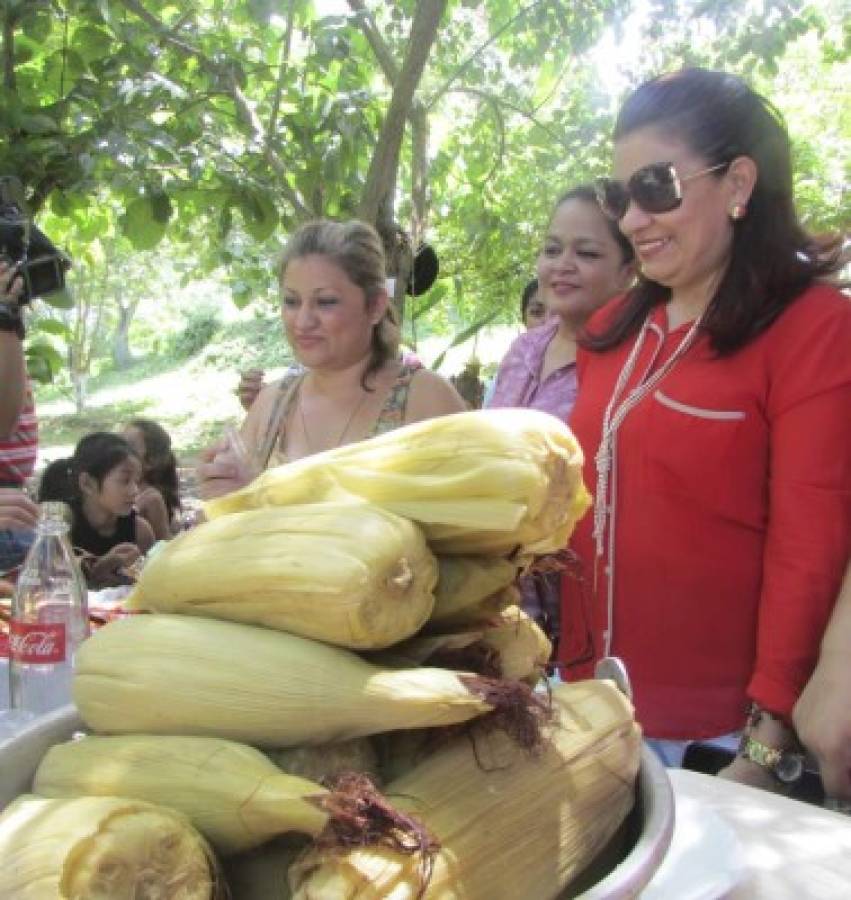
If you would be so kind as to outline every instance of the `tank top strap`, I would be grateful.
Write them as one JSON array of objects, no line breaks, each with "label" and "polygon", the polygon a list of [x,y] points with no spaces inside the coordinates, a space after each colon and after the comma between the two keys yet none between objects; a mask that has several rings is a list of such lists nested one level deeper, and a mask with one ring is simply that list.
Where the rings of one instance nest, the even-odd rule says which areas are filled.
[{"label": "tank top strap", "polygon": [[279,383],[278,389],[271,408],[259,447],[258,461],[262,469],[266,469],[278,443],[283,443],[282,427],[291,409],[305,374],[303,371],[286,372]]},{"label": "tank top strap", "polygon": [[376,436],[398,428],[404,425],[408,398],[411,382],[417,371],[422,368],[421,364],[403,363],[395,382],[391,389],[375,423],[371,436]]}]

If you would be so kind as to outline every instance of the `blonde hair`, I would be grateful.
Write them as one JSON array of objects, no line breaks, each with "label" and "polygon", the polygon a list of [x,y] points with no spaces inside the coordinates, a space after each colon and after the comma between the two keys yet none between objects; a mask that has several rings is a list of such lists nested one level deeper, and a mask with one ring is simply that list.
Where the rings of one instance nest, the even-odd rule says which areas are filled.
[{"label": "blonde hair", "polygon": [[[338,266],[354,284],[364,292],[367,307],[371,306],[378,295],[386,291],[386,266],[384,248],[378,232],[369,224],[359,220],[342,222],[320,219],[306,223],[291,236],[280,256],[277,273],[280,283],[290,261],[312,255],[321,256]],[[384,316],[373,328],[370,357],[362,379],[364,389],[369,390],[367,379],[382,368],[388,361],[396,358],[399,352],[400,332],[395,307],[390,303]]]}]

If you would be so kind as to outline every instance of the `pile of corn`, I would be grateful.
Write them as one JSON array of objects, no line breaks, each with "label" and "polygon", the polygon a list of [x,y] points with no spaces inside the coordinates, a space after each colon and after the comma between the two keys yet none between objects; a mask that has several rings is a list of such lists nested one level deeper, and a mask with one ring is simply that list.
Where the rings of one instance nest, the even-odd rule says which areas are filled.
[{"label": "pile of corn", "polygon": [[544,716],[546,693],[532,693],[552,649],[539,627],[518,609],[515,581],[539,555],[561,550],[589,502],[580,478],[582,455],[567,427],[548,415],[521,409],[458,414],[414,425],[267,472],[243,490],[207,504],[208,522],[176,538],[147,564],[130,603],[143,614],[111,622],[83,644],[75,661],[74,702],[93,735],[51,748],[39,766],[30,795],[0,814],[0,897],[204,899],[223,895],[228,881],[235,900],[298,898],[554,899],[612,838],[632,804],[640,734],[628,702],[607,682],[557,686]]}]

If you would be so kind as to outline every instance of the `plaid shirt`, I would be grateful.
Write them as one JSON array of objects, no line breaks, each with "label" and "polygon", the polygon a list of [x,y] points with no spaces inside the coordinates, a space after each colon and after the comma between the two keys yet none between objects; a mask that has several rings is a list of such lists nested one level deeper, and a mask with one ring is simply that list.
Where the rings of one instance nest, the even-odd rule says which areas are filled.
[{"label": "plaid shirt", "polygon": [[23,486],[27,478],[31,476],[35,468],[38,448],[38,429],[31,387],[28,381],[24,406],[12,432],[8,439],[0,442],[0,482],[10,486],[18,485]]}]

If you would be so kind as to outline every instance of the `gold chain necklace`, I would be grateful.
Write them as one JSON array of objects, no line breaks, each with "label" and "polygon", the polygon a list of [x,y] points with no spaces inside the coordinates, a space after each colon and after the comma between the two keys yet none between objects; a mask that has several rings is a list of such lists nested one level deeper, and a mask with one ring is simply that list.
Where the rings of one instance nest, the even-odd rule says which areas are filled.
[{"label": "gold chain necklace", "polygon": [[[362,396],[354,406],[345,424],[343,429],[333,444],[325,449],[329,450],[340,446],[347,434],[357,414],[363,406],[368,396],[367,392],[362,388]],[[306,421],[303,404],[303,393],[304,381],[299,389],[298,402],[297,402],[300,420],[304,434],[306,446],[311,455],[321,451],[314,449]]]}]

